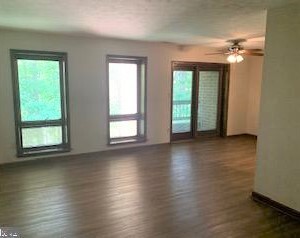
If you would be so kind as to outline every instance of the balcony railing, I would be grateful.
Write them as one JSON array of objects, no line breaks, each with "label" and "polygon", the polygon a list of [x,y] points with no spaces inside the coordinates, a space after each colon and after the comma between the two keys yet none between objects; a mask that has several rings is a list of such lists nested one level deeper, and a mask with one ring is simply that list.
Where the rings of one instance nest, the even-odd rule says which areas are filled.
[{"label": "balcony railing", "polygon": [[191,101],[189,100],[181,100],[179,101],[173,101],[173,120],[177,121],[184,120],[189,120],[191,116]]},{"label": "balcony railing", "polygon": [[172,129],[173,133],[176,133],[187,132],[191,130],[191,101],[189,100],[182,100],[178,101],[173,101],[173,123]]},{"label": "balcony railing", "polygon": [[[183,101],[173,101],[173,112],[172,125],[172,129],[173,133],[188,132],[191,130],[191,101],[185,100],[181,100]],[[205,131],[216,130],[217,126],[217,111],[214,115],[210,112],[204,111],[202,115],[202,116],[197,118],[197,130],[201,131]]]}]

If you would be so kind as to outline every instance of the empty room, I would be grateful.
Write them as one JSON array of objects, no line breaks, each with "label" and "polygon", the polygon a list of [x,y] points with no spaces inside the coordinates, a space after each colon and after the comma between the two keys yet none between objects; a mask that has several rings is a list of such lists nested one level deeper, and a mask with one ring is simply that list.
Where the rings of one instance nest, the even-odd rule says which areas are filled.
[{"label": "empty room", "polygon": [[300,237],[300,82],[299,78],[300,58],[300,4],[298,0],[186,0],[81,0],[0,0],[0,237],[45,238],[155,238]]}]

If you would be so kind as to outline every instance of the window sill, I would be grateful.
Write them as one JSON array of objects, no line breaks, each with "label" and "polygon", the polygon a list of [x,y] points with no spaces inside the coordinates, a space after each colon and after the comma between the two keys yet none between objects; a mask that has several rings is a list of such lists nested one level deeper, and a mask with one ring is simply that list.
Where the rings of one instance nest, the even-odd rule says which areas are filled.
[{"label": "window sill", "polygon": [[125,145],[130,144],[143,143],[147,141],[146,138],[142,137],[143,138],[126,138],[114,139],[109,141],[108,146],[112,146]]},{"label": "window sill", "polygon": [[19,152],[17,155],[17,157],[30,157],[48,155],[55,154],[66,153],[71,151],[72,150],[68,147],[65,147],[61,148],[50,148],[41,150],[35,149],[37,150],[34,150]]}]

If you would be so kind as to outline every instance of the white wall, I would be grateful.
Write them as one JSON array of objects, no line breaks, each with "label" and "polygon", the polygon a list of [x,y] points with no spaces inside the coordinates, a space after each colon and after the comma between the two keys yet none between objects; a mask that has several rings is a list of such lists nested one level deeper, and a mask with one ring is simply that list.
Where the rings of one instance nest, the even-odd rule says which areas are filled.
[{"label": "white wall", "polygon": [[232,64],[230,71],[231,76],[230,81],[229,95],[228,116],[227,135],[236,135],[243,134],[247,132],[247,118],[248,96],[249,70],[249,62],[250,61],[246,60],[241,63],[237,64]]},{"label": "white wall", "polygon": [[228,124],[228,135],[237,135],[245,133],[253,135],[257,135],[259,115],[260,105],[260,99],[262,76],[263,61],[263,57],[252,56],[246,57],[245,61],[239,64],[235,64],[231,65],[231,82],[229,95]]},{"label": "white wall", "polygon": [[[170,111],[171,74],[171,60],[226,63],[224,56],[216,57],[206,56],[205,53],[214,51],[214,49],[195,47],[186,47],[182,48],[168,44],[106,39],[69,36],[64,35],[46,34],[1,30],[0,35],[0,132],[0,163],[18,161],[22,160],[15,157],[15,137],[11,72],[9,52],[11,48],[17,49],[62,51],[68,53],[71,130],[71,140],[72,152],[63,155],[75,154],[121,148],[116,146],[112,147],[107,147],[107,119],[106,110],[107,106],[105,58],[107,54],[148,56],[148,72],[147,89],[148,99],[147,103],[148,117],[148,140],[145,144],[169,143]],[[244,85],[248,85],[248,64],[246,60],[243,64],[235,65],[231,73],[229,104],[228,135],[247,133],[246,111],[248,94]]]},{"label": "white wall", "polygon": [[262,57],[258,57],[254,56],[248,58],[249,65],[248,70],[249,68],[248,79],[248,95],[247,116],[247,124],[246,126],[247,130],[247,134],[256,135],[258,134],[259,119],[260,103],[261,88],[262,78],[263,62],[264,58]]},{"label": "white wall", "polygon": [[260,126],[258,141],[258,155],[255,180],[255,191],[296,210],[300,211],[300,149],[299,145],[300,125],[300,80],[299,76],[300,70],[300,55],[297,47],[300,41],[300,4],[299,4],[280,9],[272,9],[268,12],[267,25],[266,52],[263,77]]}]

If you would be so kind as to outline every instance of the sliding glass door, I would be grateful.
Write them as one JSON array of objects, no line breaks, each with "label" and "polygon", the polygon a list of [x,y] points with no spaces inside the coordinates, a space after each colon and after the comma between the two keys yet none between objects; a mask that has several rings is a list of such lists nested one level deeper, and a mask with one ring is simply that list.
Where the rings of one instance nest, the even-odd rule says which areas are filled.
[{"label": "sliding glass door", "polygon": [[220,128],[220,122],[219,124],[220,114],[220,71],[214,70],[200,70],[198,76],[199,81],[198,84],[198,94],[197,117],[197,130],[198,134],[205,133],[218,133]]},{"label": "sliding glass door", "polygon": [[224,106],[227,102],[225,95],[225,88],[223,82],[226,76],[227,76],[228,66],[223,64],[199,63],[174,62],[173,64],[172,87],[172,103],[171,107],[172,111],[171,136],[171,140],[176,140],[193,138],[198,136],[207,135],[220,135],[222,127],[224,124],[221,117],[223,112],[225,111]]},{"label": "sliding glass door", "polygon": [[187,139],[193,137],[193,120],[192,116],[193,102],[193,89],[194,79],[195,73],[193,69],[186,68],[184,69],[175,69],[173,72],[173,83],[172,106],[172,139]]}]

